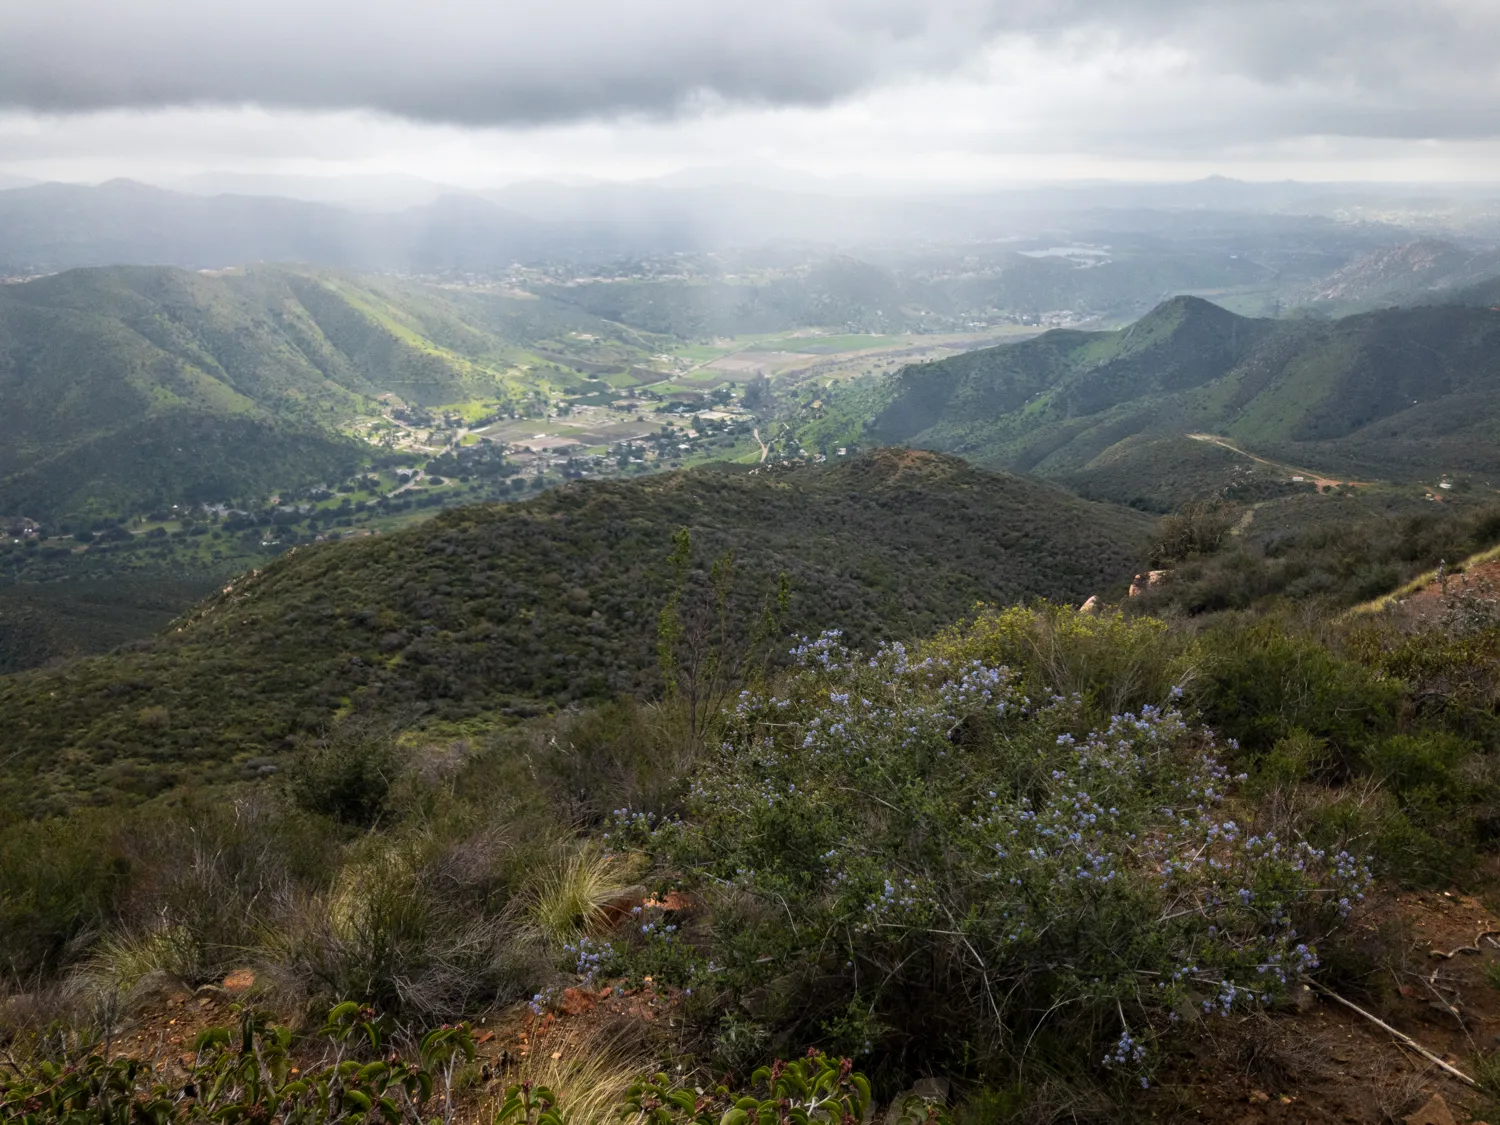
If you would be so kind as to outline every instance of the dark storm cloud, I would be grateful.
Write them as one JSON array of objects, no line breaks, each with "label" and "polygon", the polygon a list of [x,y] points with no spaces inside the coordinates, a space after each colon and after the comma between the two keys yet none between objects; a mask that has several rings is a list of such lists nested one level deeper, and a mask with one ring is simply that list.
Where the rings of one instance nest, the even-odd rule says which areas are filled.
[{"label": "dark storm cloud", "polygon": [[4,0],[0,13],[0,102],[27,109],[64,112],[120,107],[250,103],[306,109],[371,109],[419,119],[466,124],[528,124],[629,113],[670,114],[698,97],[767,104],[820,104],[887,76],[925,70],[959,59],[994,29],[996,21],[984,3],[889,0],[760,0],[752,4],[691,0],[532,0],[499,4],[491,0],[263,0],[257,4],[203,0]]},{"label": "dark storm cloud", "polygon": [[0,0],[0,105],[43,112],[245,103],[296,109],[367,109],[426,121],[470,125],[527,125],[634,114],[668,116],[700,104],[820,105],[913,76],[943,77],[973,65],[987,46],[1008,37],[1027,36],[1057,54],[1060,66],[1098,52],[1168,49],[1185,99],[1201,82],[1235,75],[1266,91],[1266,104],[1226,107],[1224,143],[1264,135],[1487,136],[1496,134],[1500,96],[1492,45],[1500,41],[1500,5],[1491,0],[922,0],[508,0],[65,0]]}]

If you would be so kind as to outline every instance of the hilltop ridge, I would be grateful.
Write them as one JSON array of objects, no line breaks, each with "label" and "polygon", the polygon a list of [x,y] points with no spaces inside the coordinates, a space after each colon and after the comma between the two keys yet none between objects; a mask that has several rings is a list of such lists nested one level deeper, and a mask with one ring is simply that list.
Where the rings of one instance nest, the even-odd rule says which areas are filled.
[{"label": "hilltop ridge", "polygon": [[[1500,473],[1500,450],[1490,436],[1500,415],[1500,313],[1474,303],[1377,310],[1333,321],[1243,318],[1199,298],[1177,296],[1125,329],[1105,332],[1055,330],[1030,339],[908,368],[845,393],[822,425],[844,439],[903,444],[952,451],[983,464],[1070,482],[1099,480],[1102,466],[1114,480],[1096,495],[1124,501],[1163,483],[1148,446],[1164,442],[1181,447],[1186,433],[1211,432],[1233,439],[1249,451],[1352,476],[1407,480],[1449,472]],[[1212,457],[1211,451],[1180,450],[1178,455]]]},{"label": "hilltop ridge", "polygon": [[706,467],[621,482],[577,482],[523,503],[458,508],[394,534],[297,549],[203,602],[155,640],[106,656],[0,678],[0,706],[12,725],[10,774],[33,778],[37,800],[68,803],[147,796],[191,777],[243,779],[350,712],[458,723],[485,713],[525,715],[569,702],[656,690],[656,618],[670,591],[668,558],[677,529],[688,527],[695,544],[693,583],[703,584],[711,561],[730,551],[736,568],[732,619],[753,622],[784,572],[791,590],[786,628],[801,633],[839,627],[854,644],[930,632],[985,602],[1003,604],[1034,597],[1079,601],[1096,591],[1123,586],[1140,566],[1153,525],[1145,516],[1080,500],[1045,483],[974,468],[957,458],[923,451],[885,450],[826,466]]}]

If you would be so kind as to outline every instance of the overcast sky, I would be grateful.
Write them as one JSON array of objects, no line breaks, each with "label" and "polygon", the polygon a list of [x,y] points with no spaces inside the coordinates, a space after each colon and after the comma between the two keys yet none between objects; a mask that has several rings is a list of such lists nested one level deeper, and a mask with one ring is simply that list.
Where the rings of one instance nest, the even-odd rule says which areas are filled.
[{"label": "overcast sky", "polygon": [[545,176],[648,177],[700,166],[775,167],[826,176],[951,185],[1091,177],[1182,179],[1214,172],[1253,178],[1500,181],[1500,0],[754,0],[91,0],[0,0],[0,171],[46,179],[169,178],[211,169],[320,174],[401,172],[473,188]]}]

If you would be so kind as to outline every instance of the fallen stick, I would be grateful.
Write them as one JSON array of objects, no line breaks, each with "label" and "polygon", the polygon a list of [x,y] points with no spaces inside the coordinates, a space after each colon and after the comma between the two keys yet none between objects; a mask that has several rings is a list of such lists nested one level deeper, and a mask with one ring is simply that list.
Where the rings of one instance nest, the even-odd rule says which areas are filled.
[{"label": "fallen stick", "polygon": [[1412,1039],[1369,1012],[1341,996],[1314,980],[1309,982],[1313,988],[1358,1014],[1385,1031],[1403,1045],[1414,1051],[1449,1074],[1471,1087],[1478,1088],[1477,1082]]},{"label": "fallen stick", "polygon": [[1437,950],[1429,950],[1429,956],[1444,959],[1451,959],[1459,953],[1481,953],[1482,951],[1479,945],[1480,940],[1500,932],[1496,930],[1481,930],[1472,944],[1459,947],[1450,952],[1444,952]]}]

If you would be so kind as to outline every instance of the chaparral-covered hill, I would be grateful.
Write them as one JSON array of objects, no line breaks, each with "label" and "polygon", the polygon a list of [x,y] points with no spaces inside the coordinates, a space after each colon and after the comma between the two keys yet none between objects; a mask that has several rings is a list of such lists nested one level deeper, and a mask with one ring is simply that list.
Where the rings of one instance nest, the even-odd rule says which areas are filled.
[{"label": "chaparral-covered hill", "polygon": [[711,468],[665,474],[628,483],[580,482],[525,503],[457,509],[395,534],[299,549],[226,589],[154,640],[108,655],[0,679],[0,709],[7,723],[6,782],[37,808],[151,795],[189,778],[224,780],[254,776],[281,754],[353,711],[453,723],[656,688],[657,617],[670,592],[668,557],[678,528],[691,530],[697,577],[726,551],[735,558],[734,619],[753,620],[785,572],[791,592],[786,630],[844,629],[857,644],[923,634],[962,616],[978,602],[1007,603],[1032,597],[1078,599],[1122,584],[1141,563],[1153,524],[1146,516],[1081,500],[1045,483],[977,469],[954,457],[889,449],[837,464],[780,469]]},{"label": "chaparral-covered hill", "polygon": [[839,439],[916,446],[957,453],[980,464],[1049,477],[1104,498],[1131,502],[1225,455],[1187,437],[1196,433],[1218,436],[1260,456],[1351,477],[1396,480],[1434,479],[1445,473],[1500,474],[1500,311],[1472,303],[1380,310],[1332,321],[1312,319],[1267,320],[1239,316],[1196,297],[1176,297],[1125,329],[1107,332],[1056,330],[1031,339],[906,368],[883,381],[850,390],[820,425]]}]

